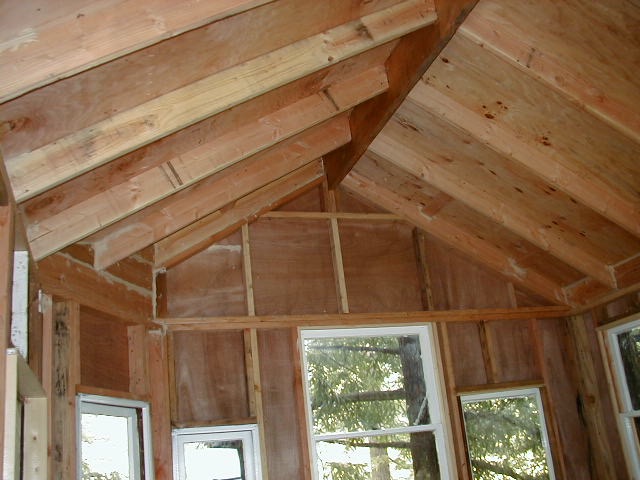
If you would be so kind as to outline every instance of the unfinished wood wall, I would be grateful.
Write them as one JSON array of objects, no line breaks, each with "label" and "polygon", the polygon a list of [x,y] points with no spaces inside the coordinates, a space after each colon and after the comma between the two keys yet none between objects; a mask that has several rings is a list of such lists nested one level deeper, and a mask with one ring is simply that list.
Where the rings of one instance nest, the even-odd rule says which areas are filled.
[{"label": "unfinished wood wall", "polygon": [[[355,212],[362,217],[332,217],[314,212],[320,205],[331,210],[332,202],[314,192],[250,225],[243,237],[239,232],[164,273],[159,292],[165,306],[160,315],[174,317],[212,317],[230,315],[281,315],[347,312],[362,313],[498,308],[540,305],[540,298],[514,288],[511,284],[435,240],[345,194],[336,196],[337,213]],[[606,464],[617,461],[619,454],[597,451],[600,446],[586,441],[590,430],[585,415],[596,415],[581,408],[584,392],[580,383],[577,350],[570,322],[561,319],[472,321],[441,324],[438,329],[460,478],[469,477],[457,394],[485,389],[537,385],[542,387],[558,478],[625,478],[623,470],[613,468],[616,476],[602,477]],[[215,321],[210,322],[214,331],[173,332],[172,336],[173,362],[172,386],[175,390],[173,425],[206,423],[245,414],[248,366],[243,361],[242,331],[215,331]],[[262,412],[256,420],[264,427],[268,472],[275,478],[305,478],[308,473],[308,454],[295,328],[259,329],[258,334]],[[228,367],[235,381],[235,387],[223,379],[216,381]],[[195,403],[204,415],[197,418],[184,406]],[[231,402],[242,411],[229,412]],[[217,341],[225,345],[215,354]]]}]

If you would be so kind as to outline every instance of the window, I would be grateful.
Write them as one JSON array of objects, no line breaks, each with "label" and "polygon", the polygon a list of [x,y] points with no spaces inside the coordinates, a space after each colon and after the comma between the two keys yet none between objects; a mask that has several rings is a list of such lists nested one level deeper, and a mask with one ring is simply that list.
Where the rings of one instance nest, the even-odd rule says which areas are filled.
[{"label": "window", "polygon": [[634,478],[640,477],[640,359],[640,314],[624,320],[622,324],[607,330],[608,336],[608,345],[612,361],[612,367],[619,407],[618,422],[622,434],[627,462]]},{"label": "window", "polygon": [[461,399],[468,448],[473,478],[477,480],[544,479],[554,479],[554,475],[540,393],[537,388],[465,395]]},{"label": "window", "polygon": [[187,428],[174,430],[173,435],[173,443],[175,476],[176,480],[259,480],[261,477],[258,430],[256,425],[236,425],[234,426]]},{"label": "window", "polygon": [[78,396],[78,421],[79,469],[78,478],[85,480],[93,479],[116,480],[152,480],[154,473],[152,460],[149,409],[146,402],[111,397],[83,394]]},{"label": "window", "polygon": [[443,427],[441,421],[441,401],[436,381],[429,326],[424,327],[366,328],[347,330],[302,330],[303,358],[306,375],[306,391],[315,475],[316,480],[368,479],[373,478],[398,479],[449,478]]}]

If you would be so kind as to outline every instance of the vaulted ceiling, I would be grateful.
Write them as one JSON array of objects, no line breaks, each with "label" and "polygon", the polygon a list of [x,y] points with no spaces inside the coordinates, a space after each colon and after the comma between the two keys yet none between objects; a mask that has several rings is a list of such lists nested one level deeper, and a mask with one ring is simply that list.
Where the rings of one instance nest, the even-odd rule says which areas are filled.
[{"label": "vaulted ceiling", "polygon": [[[79,242],[91,247],[93,268],[100,270],[143,250],[172,251],[171,261],[186,258],[213,240],[323,182],[349,191],[406,220],[508,278],[513,284],[554,304],[581,305],[638,287],[640,276],[640,5],[630,0],[593,2],[542,0],[449,0],[227,0],[214,2],[150,0],[68,0],[62,2],[10,0],[0,6],[0,139],[6,188],[0,196],[17,204],[33,258],[39,262]],[[156,267],[166,266],[167,258],[156,256]]]}]

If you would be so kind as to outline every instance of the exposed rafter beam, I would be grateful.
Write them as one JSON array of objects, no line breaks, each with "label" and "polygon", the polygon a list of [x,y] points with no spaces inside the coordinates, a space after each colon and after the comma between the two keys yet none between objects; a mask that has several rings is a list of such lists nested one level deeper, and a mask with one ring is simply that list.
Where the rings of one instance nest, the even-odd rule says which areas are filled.
[{"label": "exposed rafter beam", "polygon": [[[38,260],[97,231],[155,203],[251,156],[348,110],[355,105],[384,91],[388,85],[383,67],[376,67],[330,86],[321,92],[304,98],[267,115],[249,122],[233,131],[219,137],[212,142],[200,145],[193,149],[91,197],[58,213],[31,223],[27,229],[34,257]],[[35,213],[25,211],[25,217]]]},{"label": "exposed rafter beam", "polygon": [[132,321],[145,322],[149,321],[153,315],[153,305],[151,292],[124,281],[107,272],[98,272],[90,266],[78,261],[67,255],[61,253],[57,253],[37,263],[38,273],[38,279],[43,287],[48,293],[74,300],[120,318]]},{"label": "exposed rafter beam", "polygon": [[407,99],[425,110],[445,120],[456,127],[468,133],[480,142],[497,152],[526,167],[555,187],[561,190],[631,233],[640,237],[640,199],[599,178],[595,173],[585,172],[584,167],[567,165],[566,161],[558,161],[559,153],[549,149],[542,151],[538,145],[504,126],[468,108],[420,80]]},{"label": "exposed rafter beam", "polygon": [[325,123],[312,128],[270,149],[255,155],[250,159],[225,170],[111,226],[88,238],[93,245],[95,253],[95,267],[102,269],[158,241],[215,211],[288,174],[351,140],[347,114],[343,114]]},{"label": "exposed rafter beam", "polygon": [[617,286],[611,267],[591,252],[581,248],[579,244],[547,230],[544,223],[537,222],[529,216],[536,213],[532,206],[528,206],[522,201],[517,201],[513,198],[501,198],[497,191],[489,191],[489,187],[477,185],[458,176],[439,160],[431,158],[429,152],[423,151],[421,146],[428,142],[419,131],[404,127],[395,116],[371,145],[370,150],[379,156],[432,185],[500,224],[580,271],[613,288]]},{"label": "exposed rafter beam", "polygon": [[35,150],[5,160],[17,202],[21,202],[57,185],[143,146],[195,123],[279,87],[434,23],[436,16],[432,3],[422,0],[408,0],[292,44],[215,74],[120,113]]},{"label": "exposed rafter beam", "polygon": [[343,181],[341,185],[345,188],[392,212],[397,214],[418,227],[468,256],[507,277],[516,284],[527,289],[535,292],[554,303],[565,303],[561,286],[542,275],[536,272],[518,265],[514,259],[508,257],[503,250],[498,248],[469,231],[457,225],[452,221],[437,215],[430,216],[413,202],[356,172],[352,171]]},{"label": "exposed rafter beam", "polygon": [[312,187],[320,184],[324,178],[324,171],[322,163],[319,159],[261,188],[238,200],[233,204],[233,208],[224,208],[210,214],[188,226],[159,241],[154,245],[155,251],[154,259],[156,268],[169,268],[201,251],[243,225],[250,222],[259,216],[283,204]]},{"label": "exposed rafter beam", "polygon": [[422,76],[428,67],[454,33],[458,26],[474,6],[478,0],[435,0],[438,22],[435,26],[421,29],[401,39],[387,61],[387,69],[389,73],[389,89],[387,93],[370,102],[361,105],[355,109],[352,118],[352,131],[353,141],[327,156],[325,160],[328,181],[330,188],[335,188],[365,152],[369,144],[382,129],[388,120],[404,99],[418,79]]},{"label": "exposed rafter beam", "polygon": [[[640,143],[640,113],[636,107],[640,99],[640,94],[633,85],[635,74],[632,70],[616,79],[617,85],[623,88],[611,88],[608,81],[608,64],[613,62],[619,69],[626,68],[633,69],[634,62],[630,61],[628,46],[633,34],[634,22],[626,22],[626,30],[608,22],[593,22],[588,31],[582,27],[581,35],[595,35],[604,44],[608,45],[606,59],[596,58],[589,49],[572,49],[571,54],[584,56],[580,58],[562,56],[569,51],[557,48],[557,41],[575,41],[575,31],[570,34],[563,32],[564,37],[557,36],[560,29],[539,29],[533,32],[530,24],[525,28],[522,17],[539,11],[535,2],[529,6],[533,10],[515,9],[499,0],[489,0],[480,4],[460,29],[460,33],[509,61],[534,77],[542,80],[551,87],[572,98],[590,112]],[[560,11],[574,8],[570,3],[558,2],[555,7]],[[616,8],[621,9],[616,18],[625,18],[624,8],[634,9],[621,3]],[[588,11],[598,4],[573,3]],[[567,16],[564,20],[568,23],[579,24]],[[548,12],[549,16],[556,12]],[[604,60],[607,65],[601,65]]]},{"label": "exposed rafter beam", "polygon": [[[273,1],[269,0],[218,0],[214,2],[189,1],[180,3],[149,0],[142,2],[135,0],[112,0],[108,2],[101,2],[98,8],[92,6],[80,11],[75,9],[62,18],[58,18],[22,31],[11,39],[0,40],[3,61],[0,65],[0,103],[57,80],[90,68],[180,33]],[[36,12],[24,11],[23,15],[28,18]]]}]

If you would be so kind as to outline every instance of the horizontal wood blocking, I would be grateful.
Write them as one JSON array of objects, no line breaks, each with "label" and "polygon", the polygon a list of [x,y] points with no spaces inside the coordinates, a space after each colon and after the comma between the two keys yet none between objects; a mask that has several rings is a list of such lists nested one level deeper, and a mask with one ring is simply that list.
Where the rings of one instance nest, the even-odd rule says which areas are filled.
[{"label": "horizontal wood blocking", "polygon": [[254,328],[260,329],[267,328],[299,327],[303,328],[318,327],[382,325],[430,323],[467,322],[503,320],[510,320],[556,318],[566,316],[570,311],[569,307],[561,306],[548,306],[546,307],[532,307],[508,309],[482,309],[408,312],[393,313],[333,314],[306,315],[237,317],[165,318],[155,319],[156,323],[172,331],[189,330],[208,330]]},{"label": "horizontal wood blocking", "polygon": [[91,267],[61,253],[56,253],[37,263],[37,279],[47,293],[59,296],[79,303],[114,316],[125,321],[146,323],[152,318],[153,310],[151,292],[124,281],[106,272],[98,272]]},{"label": "horizontal wood blocking", "polygon": [[95,255],[95,267],[101,269],[118,261],[156,242],[222,208],[226,205],[231,205],[239,199],[311,162],[337,147],[351,140],[347,114],[343,114],[325,123],[312,128],[270,149],[255,155],[247,161],[224,170],[160,202],[101,231],[87,240],[93,244]]},{"label": "horizontal wood blocking", "polygon": [[[39,259],[118,221],[198,182],[325,121],[347,111],[355,105],[385,90],[387,86],[386,75],[383,67],[375,67],[360,74],[341,80],[319,93],[311,95],[248,123],[216,139],[185,152],[158,166],[150,169],[68,208],[58,213],[28,224],[27,229],[33,255]],[[36,212],[27,210],[25,217],[40,215]]]},{"label": "horizontal wood blocking", "polygon": [[169,268],[185,260],[223,238],[235,230],[255,219],[266,211],[276,208],[301,193],[321,183],[324,178],[324,171],[321,160],[317,160],[261,188],[238,200],[233,204],[233,208],[224,208],[210,214],[154,244],[155,252],[155,268]]},{"label": "horizontal wood blocking", "polygon": [[[190,1],[185,4],[155,0],[140,2],[136,0],[112,0],[85,9],[71,11],[63,17],[48,19],[44,22],[31,24],[12,37],[0,36],[0,103],[14,98],[31,90],[103,63],[120,56],[205,24],[274,1],[270,0],[219,0],[215,2]],[[25,3],[20,21],[33,18],[36,13],[26,10],[30,3]],[[7,34],[13,34],[14,25],[2,25]],[[115,36],[110,32],[119,32]]]},{"label": "horizontal wood blocking", "polygon": [[383,222],[403,220],[402,216],[391,213],[363,213],[341,212],[326,212],[270,211],[261,216],[265,218],[284,218],[307,219],[329,220],[333,219],[340,220],[360,220],[364,221]]},{"label": "horizontal wood blocking", "polygon": [[507,390],[531,388],[543,388],[545,384],[544,379],[536,379],[534,380],[506,382],[486,384],[474,386],[465,386],[456,388],[456,394],[460,396],[470,394],[485,393],[498,392]]},{"label": "horizontal wood blocking", "polygon": [[21,202],[59,184],[143,146],[211,116],[310,74],[434,23],[436,15],[432,5],[422,0],[408,0],[292,44],[220,72],[120,113],[35,150],[6,160],[9,175],[17,201]]},{"label": "horizontal wood blocking", "polygon": [[225,426],[244,425],[257,423],[257,417],[253,416],[248,417],[223,419],[202,420],[192,421],[172,421],[171,423],[173,428],[183,428],[202,427]]}]

